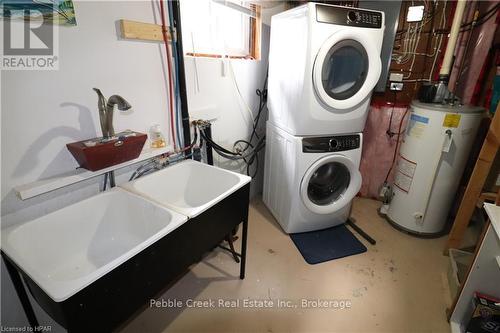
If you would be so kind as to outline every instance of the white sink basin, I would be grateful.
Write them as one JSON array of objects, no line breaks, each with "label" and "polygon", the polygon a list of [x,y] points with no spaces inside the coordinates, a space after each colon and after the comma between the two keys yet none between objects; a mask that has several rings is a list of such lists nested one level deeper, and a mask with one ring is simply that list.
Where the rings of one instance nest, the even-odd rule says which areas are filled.
[{"label": "white sink basin", "polygon": [[191,160],[187,160],[120,186],[138,194],[189,217],[193,218],[233,193],[251,181],[250,177]]},{"label": "white sink basin", "polygon": [[60,302],[70,297],[102,276],[109,272],[184,223],[188,218],[118,187],[31,221],[9,227],[2,230],[2,250],[56,302]]}]

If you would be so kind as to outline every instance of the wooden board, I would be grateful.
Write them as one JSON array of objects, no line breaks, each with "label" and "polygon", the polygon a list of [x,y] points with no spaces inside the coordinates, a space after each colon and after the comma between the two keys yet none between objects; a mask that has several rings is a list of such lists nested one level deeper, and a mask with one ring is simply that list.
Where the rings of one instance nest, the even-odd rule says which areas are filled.
[{"label": "wooden board", "polygon": [[449,238],[444,250],[444,254],[447,254],[449,248],[453,248],[458,249],[460,246],[467,227],[472,216],[477,202],[480,198],[483,188],[485,182],[495,158],[500,144],[500,104],[499,104],[489,128],[487,135],[472,173],[449,235]]},{"label": "wooden board", "polygon": [[[162,26],[157,24],[146,23],[134,21],[126,20],[122,19],[120,21],[121,37],[128,39],[133,39],[151,41],[158,41],[163,42],[162,30]],[[167,39],[171,42],[171,37],[169,32],[167,30]]]},{"label": "wooden board", "polygon": [[254,10],[255,14],[255,18],[251,18],[251,31],[250,50],[250,54],[254,60],[261,60],[261,45],[262,25],[261,6],[257,5],[252,5],[252,9]]}]

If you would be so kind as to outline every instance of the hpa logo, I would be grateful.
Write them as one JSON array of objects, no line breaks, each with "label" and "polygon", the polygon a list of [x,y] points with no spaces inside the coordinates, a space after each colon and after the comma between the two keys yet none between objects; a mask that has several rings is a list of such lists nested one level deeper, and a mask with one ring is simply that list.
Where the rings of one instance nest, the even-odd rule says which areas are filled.
[{"label": "hpa logo", "polygon": [[4,70],[51,70],[58,69],[58,42],[57,25],[54,25],[50,18],[53,12],[57,9],[51,1],[46,2],[18,1],[8,1],[0,0],[3,21],[2,25],[3,45],[1,68]]}]

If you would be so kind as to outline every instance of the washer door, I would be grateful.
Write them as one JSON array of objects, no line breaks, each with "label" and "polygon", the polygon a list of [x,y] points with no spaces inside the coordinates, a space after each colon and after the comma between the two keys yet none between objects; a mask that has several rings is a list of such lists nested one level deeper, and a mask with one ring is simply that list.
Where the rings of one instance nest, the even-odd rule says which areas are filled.
[{"label": "washer door", "polygon": [[360,35],[345,30],[332,34],[321,47],[316,57],[313,70],[313,82],[315,90],[318,96],[324,104],[338,110],[347,109],[351,108],[362,102],[372,91],[379,79],[381,72],[381,66],[380,53],[373,41],[367,40]]},{"label": "washer door", "polygon": [[318,214],[329,214],[339,210],[346,206],[354,197],[358,192],[361,186],[361,175],[358,169],[351,160],[342,155],[330,155],[330,156],[319,159],[307,170],[301,182],[300,190],[302,200],[305,206],[311,211]]}]

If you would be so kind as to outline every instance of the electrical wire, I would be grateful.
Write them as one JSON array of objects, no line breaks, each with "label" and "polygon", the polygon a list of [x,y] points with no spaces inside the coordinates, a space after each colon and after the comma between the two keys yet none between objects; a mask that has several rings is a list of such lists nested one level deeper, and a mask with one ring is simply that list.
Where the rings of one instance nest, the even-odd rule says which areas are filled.
[{"label": "electrical wire", "polygon": [[409,110],[409,108],[407,107],[401,119],[399,124],[398,131],[396,134],[397,135],[396,140],[396,145],[394,151],[393,158],[389,169],[385,178],[385,181],[383,182],[387,182],[391,172],[392,172],[395,162],[398,150],[400,140],[400,136],[402,133],[402,125],[405,118]]},{"label": "electrical wire", "polygon": [[[258,132],[257,134],[257,129],[262,113],[265,108],[267,101],[267,89],[263,88],[265,89],[261,90],[257,88],[256,93],[259,98],[259,107],[258,112],[253,125],[252,132],[248,141],[244,140],[239,140],[235,142],[234,147],[235,149],[237,144],[242,143],[243,143],[247,144],[247,148],[249,146],[255,136],[258,139],[260,139]],[[266,73],[266,78],[264,83],[264,87],[267,85],[267,71]]]},{"label": "electrical wire", "polygon": [[[432,77],[435,67],[437,61],[438,55],[440,52],[441,47],[443,38],[443,35],[440,35],[439,42],[436,49],[435,50],[435,55],[434,57],[432,66],[429,74],[428,81],[430,82],[432,81]],[[447,1],[445,1],[443,7],[441,19],[442,24],[440,29],[444,29],[446,26],[446,11]]]},{"label": "electrical wire", "polygon": [[231,77],[233,81],[235,87],[240,100],[241,100],[252,122],[255,122],[252,111],[251,110],[243,96],[241,92],[238,84],[236,78],[230,57],[225,57],[226,61],[227,61],[230,72]]},{"label": "electrical wire", "polygon": [[[478,17],[476,27],[487,22],[492,17],[497,13],[495,11],[499,9],[500,3],[499,3],[483,14],[482,16]],[[437,30],[424,31],[421,33],[426,34],[435,34],[446,35],[450,33],[449,29],[435,29]],[[472,29],[472,21],[470,21],[461,25],[461,32],[467,31]],[[395,40],[401,40],[400,35],[406,32],[406,29],[396,31],[396,36]],[[447,3],[443,1],[444,5]]]},{"label": "electrical wire", "polygon": [[265,146],[265,136],[261,137],[255,146],[249,144],[244,151],[234,152],[236,151],[230,151],[219,145],[209,138],[207,136],[204,129],[200,127],[200,134],[203,139],[207,142],[218,155],[226,159],[234,161],[239,161],[241,160],[245,162],[247,166],[247,175],[251,176],[252,178],[255,177],[258,171],[258,168],[255,168],[254,174],[250,174],[250,168],[255,162],[258,167],[258,154]]},{"label": "electrical wire", "polygon": [[[409,60],[408,54],[409,55],[413,56],[412,64],[414,64],[415,56],[419,56],[432,57],[433,59],[431,69],[428,78],[425,78],[409,79],[413,73],[413,68],[411,65],[409,69],[403,72],[408,72],[408,75],[404,75],[403,82],[431,82],[439,54],[441,49],[443,38],[443,34],[440,34],[439,38],[437,38],[432,53],[421,53],[417,52],[419,37],[422,33],[423,28],[430,20],[436,16],[437,9],[434,7],[433,13],[427,17],[427,19],[418,27],[413,28],[409,24],[409,28],[404,31],[406,36],[403,42],[403,52],[394,52],[392,57],[394,61],[399,64],[406,64]],[[445,1],[441,10],[440,27],[438,30],[443,30],[446,26],[446,16],[447,2]],[[414,34],[418,29],[417,43],[415,43]],[[425,33],[432,33],[436,34],[434,30]]]},{"label": "electrical wire", "polygon": [[[461,25],[461,32],[464,31],[470,30],[473,28],[473,24],[477,27],[479,25],[483,24],[489,20],[489,19],[495,15],[500,6],[500,2],[493,7],[484,13],[475,20],[473,19],[472,21],[465,23]],[[467,27],[469,28],[465,29],[463,29]],[[475,25],[474,22],[475,22],[477,23]]]},{"label": "electrical wire", "polygon": [[[224,55],[222,59],[223,62],[226,61],[228,66],[231,78],[233,82],[238,96],[243,105],[245,110],[248,114],[253,124],[255,120],[251,109],[242,94],[238,83],[235,75],[234,70],[232,63],[231,57],[229,55],[227,51],[228,47],[227,46],[226,36],[224,33],[223,47]],[[244,117],[244,118],[246,122],[246,118]]]},{"label": "electrical wire", "polygon": [[394,112],[395,107],[397,100],[397,93],[398,92],[394,91],[394,99],[392,103],[391,113],[390,115],[388,127],[386,131],[386,133],[391,139],[393,135],[398,134],[393,132],[392,131],[392,124]]},{"label": "electrical wire", "polygon": [[416,57],[416,53],[420,40],[422,27],[426,24],[424,23],[423,22],[420,26],[420,28],[419,30],[418,27],[418,21],[416,27],[418,30],[418,33],[414,42],[413,43],[413,51],[411,52],[413,55],[412,61],[410,67],[408,76],[404,77],[404,79],[411,77],[412,72]]},{"label": "electrical wire", "polygon": [[[241,139],[234,142],[232,150],[226,149],[209,138],[205,132],[206,126],[204,121],[198,121],[196,122],[202,141],[207,142],[207,146],[211,146],[214,151],[220,156],[231,161],[243,161],[246,165],[246,173],[253,178],[256,176],[259,166],[259,159],[258,154],[265,146],[265,136],[260,136],[257,130],[267,103],[267,87],[268,75],[266,69],[266,75],[262,89],[257,89],[256,94],[259,98],[259,108],[252,127],[252,131],[248,140]],[[253,165],[255,165],[253,174],[249,171]],[[257,140],[255,144],[253,142],[256,137]]]}]

